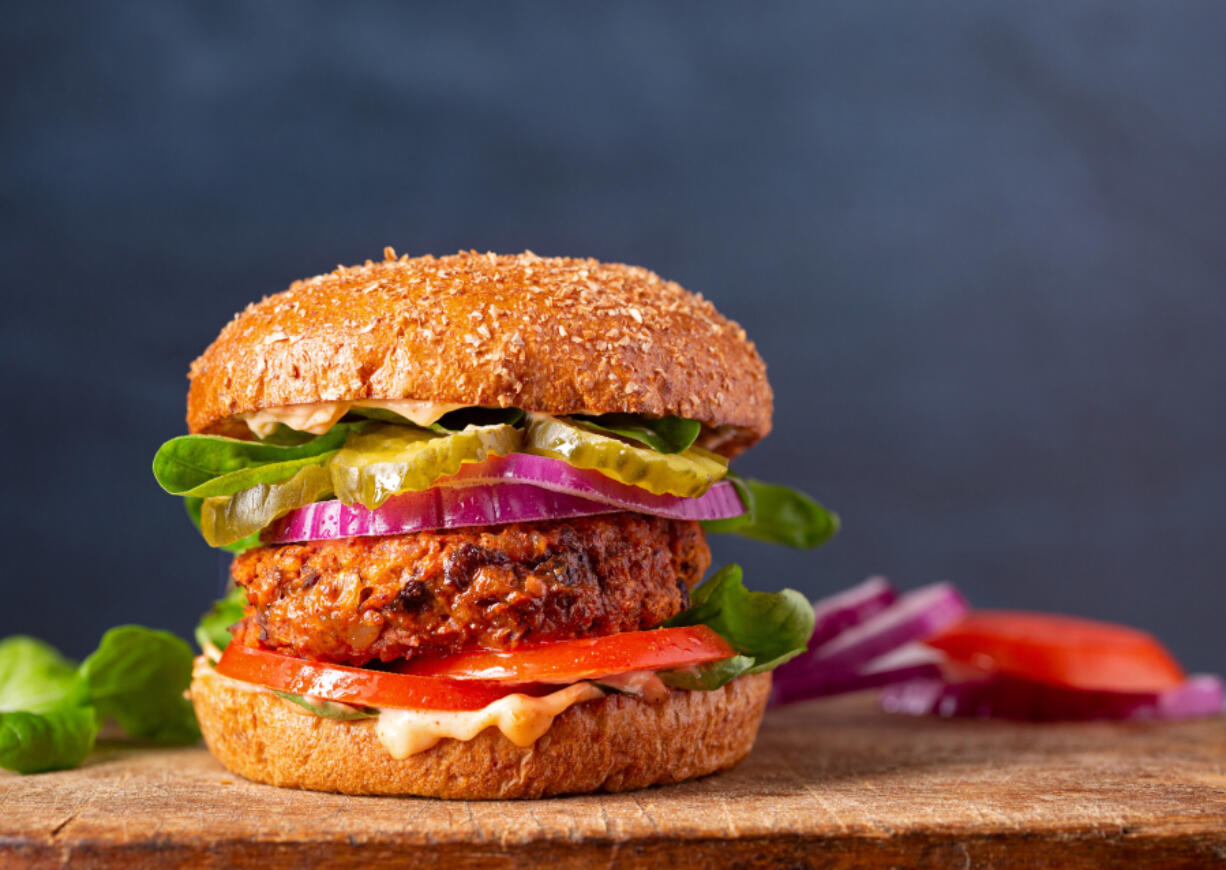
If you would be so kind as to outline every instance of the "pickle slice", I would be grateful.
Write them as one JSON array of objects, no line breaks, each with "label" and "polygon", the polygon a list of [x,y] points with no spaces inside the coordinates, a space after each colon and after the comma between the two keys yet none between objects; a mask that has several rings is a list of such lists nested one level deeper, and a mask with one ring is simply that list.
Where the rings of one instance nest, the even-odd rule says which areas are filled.
[{"label": "pickle slice", "polygon": [[511,425],[470,426],[459,432],[441,436],[429,430],[390,425],[378,425],[349,436],[345,446],[328,461],[336,497],[347,504],[359,503],[370,509],[378,508],[387,498],[400,492],[425,490],[441,477],[457,473],[462,464],[483,461],[492,455],[505,456],[519,449],[523,431]]},{"label": "pickle slice", "polygon": [[287,480],[269,484],[259,484],[231,495],[205,498],[201,507],[200,527],[203,537],[211,546],[218,547],[233,543],[261,530],[279,517],[295,509],[327,497],[332,491],[331,475],[324,463],[305,467]]},{"label": "pickle slice", "polygon": [[576,467],[594,470],[623,483],[639,486],[655,494],[669,494],[686,497],[698,497],[727,473],[727,460],[702,448],[692,447],[680,453],[666,454],[634,446],[622,440],[590,430],[581,422],[534,415],[530,420],[525,437],[525,452],[560,459]]}]

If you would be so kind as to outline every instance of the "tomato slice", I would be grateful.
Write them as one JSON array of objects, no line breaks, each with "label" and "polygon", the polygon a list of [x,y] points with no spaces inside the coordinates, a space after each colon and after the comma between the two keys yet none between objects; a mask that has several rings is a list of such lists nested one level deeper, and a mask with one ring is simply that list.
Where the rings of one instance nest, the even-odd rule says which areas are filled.
[{"label": "tomato slice", "polygon": [[327,700],[363,706],[439,710],[477,710],[513,692],[539,693],[531,688],[484,681],[467,681],[392,673],[300,659],[250,647],[234,642],[227,646],[216,666],[218,673],[230,678],[297,695],[309,695]]},{"label": "tomato slice", "polygon": [[560,641],[521,646],[512,651],[476,650],[439,658],[409,660],[401,669],[404,673],[430,677],[558,683],[569,683],[632,671],[676,668],[724,659],[736,655],[736,651],[715,631],[704,625],[619,633],[608,636]]},{"label": "tomato slice", "polygon": [[1181,684],[1186,676],[1169,652],[1149,634],[1129,627],[1060,615],[1003,611],[974,611],[959,623],[926,642],[956,662],[1049,684],[1073,688],[1128,692],[1160,691]]}]

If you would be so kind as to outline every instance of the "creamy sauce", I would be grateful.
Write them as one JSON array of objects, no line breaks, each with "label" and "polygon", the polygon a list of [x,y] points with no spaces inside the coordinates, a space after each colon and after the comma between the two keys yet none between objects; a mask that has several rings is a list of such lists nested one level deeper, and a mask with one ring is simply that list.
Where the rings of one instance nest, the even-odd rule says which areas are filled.
[{"label": "creamy sauce", "polygon": [[476,711],[445,711],[382,709],[375,727],[380,740],[393,758],[400,760],[429,749],[443,739],[471,740],[488,727],[497,727],[514,745],[528,747],[546,733],[556,717],[572,705],[602,697],[604,693],[590,683],[585,682],[572,685],[546,696],[537,698],[518,694],[507,695]]},{"label": "creamy sauce", "polygon": [[250,430],[259,438],[264,438],[273,433],[279,424],[283,424],[292,429],[318,435],[324,434],[352,408],[371,408],[387,410],[420,426],[428,426],[451,411],[470,406],[462,404],[435,403],[410,399],[396,400],[368,400],[308,403],[264,409],[242,415]]}]

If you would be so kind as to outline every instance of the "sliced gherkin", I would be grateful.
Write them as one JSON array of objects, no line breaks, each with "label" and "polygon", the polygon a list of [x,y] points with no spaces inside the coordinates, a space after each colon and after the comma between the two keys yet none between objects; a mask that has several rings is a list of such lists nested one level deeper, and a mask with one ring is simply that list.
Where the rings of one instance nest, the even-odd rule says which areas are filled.
[{"label": "sliced gherkin", "polygon": [[344,447],[328,461],[335,497],[348,504],[359,503],[371,509],[379,507],[387,498],[401,492],[425,490],[440,478],[457,472],[462,464],[483,461],[492,455],[505,456],[520,449],[523,432],[513,425],[470,426],[461,431],[441,436],[429,430],[390,425],[372,426],[359,434],[351,434]]},{"label": "sliced gherkin", "polygon": [[533,416],[526,430],[524,452],[563,460],[576,467],[594,470],[623,483],[639,486],[653,493],[693,497],[701,495],[714,483],[727,474],[727,460],[702,448],[692,447],[680,453],[666,454],[638,447],[588,428],[581,422],[545,416]]},{"label": "sliced gherkin", "polygon": [[331,475],[325,464],[306,466],[287,480],[269,484],[259,484],[231,495],[207,498],[202,502],[200,522],[201,532],[208,543],[215,547],[225,546],[261,530],[279,517],[295,509],[327,497],[332,491]]}]

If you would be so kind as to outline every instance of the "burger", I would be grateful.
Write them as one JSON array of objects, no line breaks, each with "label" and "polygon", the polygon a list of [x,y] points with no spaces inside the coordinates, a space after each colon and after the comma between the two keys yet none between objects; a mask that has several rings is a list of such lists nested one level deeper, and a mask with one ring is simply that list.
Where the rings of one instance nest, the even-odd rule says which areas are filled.
[{"label": "burger", "polygon": [[389,247],[383,259],[302,280],[240,312],[190,367],[186,435],[169,440],[155,455],[154,474],[165,490],[181,497],[208,544],[233,551],[232,591],[203,617],[190,695],[207,745],[222,765],[249,779],[281,786],[359,794],[407,794],[453,798],[525,798],[673,783],[728,768],[749,754],[770,693],[770,671],[804,649],[813,627],[813,608],[797,591],[749,592],[736,565],[711,573],[706,533],[738,534],[793,546],[815,546],[834,534],[838,519],[807,496],[786,487],[737,477],[727,463],[770,431],[773,398],[762,360],[743,330],[702,298],[642,268],[583,259],[469,253],[400,258]]}]

